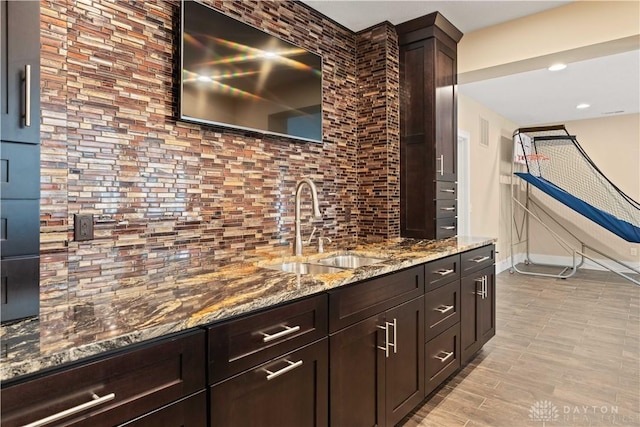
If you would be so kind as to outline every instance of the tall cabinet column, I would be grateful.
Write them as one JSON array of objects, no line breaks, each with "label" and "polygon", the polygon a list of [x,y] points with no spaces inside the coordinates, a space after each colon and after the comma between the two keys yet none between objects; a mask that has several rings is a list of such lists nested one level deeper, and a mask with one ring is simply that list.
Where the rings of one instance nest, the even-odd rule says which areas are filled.
[{"label": "tall cabinet column", "polygon": [[451,237],[457,234],[457,68],[457,44],[463,34],[439,13],[435,12],[396,26],[399,40],[400,56],[400,135],[401,236],[406,237],[437,239]]},{"label": "tall cabinet column", "polygon": [[0,232],[1,318],[3,322],[39,314],[39,243],[40,163],[40,3],[36,1],[0,1],[1,84],[0,171]]}]

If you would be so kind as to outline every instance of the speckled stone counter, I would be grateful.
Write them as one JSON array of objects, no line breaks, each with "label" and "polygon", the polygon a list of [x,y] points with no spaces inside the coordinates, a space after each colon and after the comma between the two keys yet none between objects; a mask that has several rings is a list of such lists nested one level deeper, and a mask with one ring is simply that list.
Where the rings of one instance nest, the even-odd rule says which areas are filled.
[{"label": "speckled stone counter", "polygon": [[385,259],[380,263],[332,274],[300,275],[263,268],[268,265],[286,261],[312,261],[345,251],[332,250],[322,254],[310,253],[301,257],[288,256],[290,248],[250,254],[245,263],[223,267],[215,272],[187,277],[166,277],[167,286],[159,286],[152,292],[142,294],[126,292],[98,303],[74,305],[66,308],[72,315],[68,321],[51,320],[47,323],[38,319],[29,319],[1,327],[2,346],[0,380],[4,381],[150,339],[208,324],[238,315],[416,265],[446,256],[493,243],[493,238],[460,237],[439,241],[401,239],[357,246],[347,252]]}]

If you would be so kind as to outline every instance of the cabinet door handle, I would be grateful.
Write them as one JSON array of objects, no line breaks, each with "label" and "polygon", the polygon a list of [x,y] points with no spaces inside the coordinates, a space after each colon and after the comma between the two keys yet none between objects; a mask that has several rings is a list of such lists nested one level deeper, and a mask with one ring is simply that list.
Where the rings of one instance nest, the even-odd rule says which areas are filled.
[{"label": "cabinet door handle", "polygon": [[393,343],[388,344],[393,347],[394,353],[395,355],[397,352],[397,320],[395,317],[392,323],[388,322],[387,323],[388,327],[389,326],[393,325]]},{"label": "cabinet door handle", "polygon": [[377,346],[378,349],[386,351],[385,352],[385,357],[388,358],[389,356],[389,322],[385,322],[385,326],[382,326],[378,325],[377,328],[382,329],[385,331],[385,345],[383,346]]},{"label": "cabinet door handle", "polygon": [[437,311],[443,314],[448,312],[454,309],[454,307],[453,305],[447,306],[448,305],[443,305],[434,309],[434,311]]},{"label": "cabinet door handle", "polygon": [[288,360],[283,360],[288,363],[288,365],[281,369],[275,372],[272,372],[266,369],[264,371],[268,374],[266,378],[267,380],[271,380],[292,370],[295,369],[303,364],[303,363],[302,359],[296,362],[292,362]]},{"label": "cabinet door handle", "polygon": [[434,272],[434,274],[438,274],[441,276],[445,276],[450,274],[454,272],[454,269],[442,269]]},{"label": "cabinet door handle", "polygon": [[440,175],[443,176],[444,174],[444,155],[440,155],[439,162],[440,160]]},{"label": "cabinet door handle", "polygon": [[262,332],[259,333],[263,335],[263,342],[266,343],[277,339],[291,334],[296,332],[300,330],[300,326],[288,327],[290,326],[282,325],[285,329],[281,331],[274,334],[269,334]]},{"label": "cabinet door handle", "polygon": [[455,190],[453,189],[442,189],[439,191],[446,193],[455,193]]},{"label": "cabinet door handle", "polygon": [[470,260],[475,263],[479,263],[487,260],[491,258],[488,256],[481,256],[477,257]]},{"label": "cabinet door handle", "polygon": [[43,426],[67,417],[105,403],[115,398],[115,393],[111,393],[101,397],[93,393],[92,394],[92,399],[94,400],[76,406],[59,412],[26,425],[22,427],[38,427]]},{"label": "cabinet door handle", "polygon": [[487,298],[488,294],[488,278],[485,274],[485,276],[483,276],[483,299]]},{"label": "cabinet door handle", "polygon": [[455,228],[455,226],[442,226],[439,228],[443,229],[448,230],[454,230]]},{"label": "cabinet door handle", "polygon": [[445,211],[455,211],[455,207],[444,207],[440,208],[440,210]]},{"label": "cabinet door handle", "polygon": [[434,358],[439,360],[444,363],[446,361],[451,358],[454,354],[454,352],[447,352],[443,351],[440,353],[444,353],[444,356],[440,356],[438,355],[434,356]]},{"label": "cabinet door handle", "polygon": [[24,69],[25,77],[24,75],[25,87],[25,98],[24,100],[25,112],[23,116],[25,121],[25,127],[31,127],[31,65],[27,64]]}]

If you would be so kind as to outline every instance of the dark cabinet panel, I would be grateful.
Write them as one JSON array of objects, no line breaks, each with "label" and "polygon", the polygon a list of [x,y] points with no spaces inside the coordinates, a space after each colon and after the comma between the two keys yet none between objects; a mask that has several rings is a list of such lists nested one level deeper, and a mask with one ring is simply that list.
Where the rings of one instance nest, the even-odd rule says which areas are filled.
[{"label": "dark cabinet panel", "polygon": [[330,417],[331,426],[393,426],[421,402],[424,396],[424,301],[422,296],[341,330],[330,337],[330,364],[331,368]]},{"label": "dark cabinet panel", "polygon": [[493,265],[464,277],[461,281],[461,331],[462,363],[468,362],[472,357],[489,339],[495,335],[495,267]]},{"label": "dark cabinet panel", "polygon": [[495,245],[488,245],[462,253],[461,256],[462,275],[467,275],[471,273],[485,268],[494,265],[495,261]]},{"label": "dark cabinet panel", "polygon": [[[96,404],[59,421],[70,426],[112,426],[133,419],[205,388],[205,360],[204,331],[199,330],[143,347],[63,370],[7,387],[2,389],[2,425],[8,427],[27,424],[89,402]],[[97,397],[102,398],[98,404]]]},{"label": "dark cabinet panel", "polygon": [[202,427],[207,426],[207,396],[206,389],[193,395],[168,405],[143,416],[120,425],[122,427]]},{"label": "dark cabinet panel", "polygon": [[424,266],[420,265],[384,276],[344,287],[329,292],[329,331],[333,332],[375,314],[424,294]]},{"label": "dark cabinet panel", "polygon": [[39,312],[39,264],[40,258],[36,256],[34,257],[29,257],[6,259],[1,261],[0,271],[1,279],[1,309],[2,321],[11,320],[37,315]]},{"label": "dark cabinet panel", "polygon": [[2,141],[0,145],[0,194],[3,199],[39,199],[40,195],[40,146],[33,144],[11,143]]},{"label": "dark cabinet panel", "polygon": [[393,328],[389,333],[389,339],[393,339],[393,346],[389,356],[386,360],[385,398],[386,404],[386,426],[394,426],[407,414],[423,400],[425,387],[424,378],[424,298],[420,297],[387,311],[386,316],[387,328]]},{"label": "dark cabinet panel", "polygon": [[379,313],[330,336],[330,426],[363,427],[383,426],[385,421],[385,350],[380,348],[385,346],[385,331],[380,329],[386,325],[384,313]]},{"label": "dark cabinet panel", "polygon": [[40,139],[40,6],[38,1],[1,1],[1,25],[2,29],[1,40],[2,51],[1,90],[2,95],[0,139],[6,141],[28,143],[39,143]]},{"label": "dark cabinet panel", "polygon": [[327,338],[282,356],[215,385],[210,388],[210,427],[303,427],[324,426],[328,425],[328,357]]},{"label": "dark cabinet panel", "polygon": [[425,355],[426,377],[426,383],[425,394],[426,396],[445,380],[461,366],[460,325],[456,324],[429,341],[426,345]]},{"label": "dark cabinet panel", "polygon": [[[455,183],[457,176],[457,43],[463,35],[441,15],[436,12],[401,24],[396,27],[399,37],[400,57],[400,197],[401,235],[407,237],[439,239],[455,236],[457,232],[456,223]],[[439,199],[454,199],[454,203],[440,204]]]},{"label": "dark cabinet panel", "polygon": [[222,323],[211,327],[208,333],[209,363],[209,384],[214,383],[292,350],[327,336],[327,294],[321,294],[316,296]]},{"label": "dark cabinet panel", "polygon": [[425,340],[428,341],[460,321],[460,283],[458,279],[446,285],[425,294],[425,317],[426,321]]},{"label": "dark cabinet panel", "polygon": [[0,213],[0,251],[2,258],[19,256],[34,255],[39,254],[39,200],[10,200],[2,199]]},{"label": "dark cabinet panel", "polygon": [[425,265],[426,288],[427,292],[437,288],[453,281],[457,281],[460,277],[460,258],[459,254],[454,255],[429,262]]}]

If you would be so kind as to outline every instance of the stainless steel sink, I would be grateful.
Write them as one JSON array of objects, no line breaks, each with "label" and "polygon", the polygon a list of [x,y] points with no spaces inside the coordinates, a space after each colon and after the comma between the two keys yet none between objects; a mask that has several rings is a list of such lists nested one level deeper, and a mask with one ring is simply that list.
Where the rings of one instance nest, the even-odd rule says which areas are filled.
[{"label": "stainless steel sink", "polygon": [[342,268],[354,269],[360,267],[366,266],[378,263],[384,261],[384,259],[364,256],[355,254],[344,254],[340,255],[336,255],[322,259],[316,261],[320,264]]},{"label": "stainless steel sink", "polygon": [[298,274],[325,274],[336,273],[345,271],[345,269],[334,266],[315,264],[303,262],[286,262],[277,264],[265,266],[265,268]]}]

